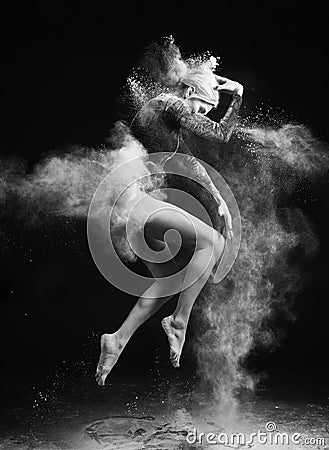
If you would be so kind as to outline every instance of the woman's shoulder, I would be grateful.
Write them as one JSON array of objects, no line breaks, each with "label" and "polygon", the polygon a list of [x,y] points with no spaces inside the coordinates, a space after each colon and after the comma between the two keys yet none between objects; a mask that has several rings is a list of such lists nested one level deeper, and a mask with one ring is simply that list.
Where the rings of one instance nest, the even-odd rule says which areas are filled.
[{"label": "woman's shoulder", "polygon": [[144,128],[153,124],[158,123],[158,121],[162,121],[167,127],[171,128],[176,121],[177,118],[181,116],[181,111],[184,106],[183,100],[176,96],[171,93],[162,93],[146,102],[137,114],[135,120],[135,125],[140,126]]}]

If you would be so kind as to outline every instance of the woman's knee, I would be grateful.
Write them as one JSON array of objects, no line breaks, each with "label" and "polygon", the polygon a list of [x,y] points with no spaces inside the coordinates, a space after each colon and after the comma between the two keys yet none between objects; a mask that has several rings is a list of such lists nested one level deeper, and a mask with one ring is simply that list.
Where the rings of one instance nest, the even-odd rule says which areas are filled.
[{"label": "woman's knee", "polygon": [[212,255],[214,262],[218,261],[221,257],[223,253],[225,244],[225,239],[220,233],[216,232],[214,232],[213,237],[211,241],[207,243],[207,246]]}]

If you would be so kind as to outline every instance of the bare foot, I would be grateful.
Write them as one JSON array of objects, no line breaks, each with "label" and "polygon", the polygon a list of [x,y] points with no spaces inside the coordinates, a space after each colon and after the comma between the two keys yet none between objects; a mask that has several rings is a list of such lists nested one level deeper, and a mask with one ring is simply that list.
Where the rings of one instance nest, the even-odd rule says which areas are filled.
[{"label": "bare foot", "polygon": [[163,319],[161,323],[164,330],[167,335],[170,349],[170,358],[172,365],[176,368],[180,367],[179,362],[182,350],[185,340],[186,326],[182,321],[173,319],[173,316],[168,316]]},{"label": "bare foot", "polygon": [[106,378],[116,363],[124,346],[120,345],[120,344],[116,334],[104,334],[101,338],[101,352],[97,368],[95,377],[97,382],[99,386],[104,386]]}]

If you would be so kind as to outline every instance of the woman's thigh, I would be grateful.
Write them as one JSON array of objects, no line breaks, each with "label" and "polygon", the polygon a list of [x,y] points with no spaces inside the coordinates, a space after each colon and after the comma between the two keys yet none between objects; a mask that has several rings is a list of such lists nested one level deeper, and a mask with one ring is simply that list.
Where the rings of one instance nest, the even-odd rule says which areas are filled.
[{"label": "woman's thigh", "polygon": [[144,229],[145,237],[159,241],[176,242],[177,236],[167,233],[170,229],[178,232],[183,247],[190,248],[194,247],[199,248],[203,248],[206,246],[213,245],[219,236],[217,231],[196,217],[180,208],[172,204],[152,199],[154,207],[146,222]]},{"label": "woman's thigh", "polygon": [[147,261],[142,259],[141,260],[147,267],[150,271],[153,276],[157,278],[158,277],[165,277],[176,274],[178,271],[178,267],[176,263],[175,259],[170,250],[167,244],[162,241],[154,240],[152,244],[154,251],[158,246],[158,251],[166,251],[168,256],[167,261],[162,263],[152,262]]}]

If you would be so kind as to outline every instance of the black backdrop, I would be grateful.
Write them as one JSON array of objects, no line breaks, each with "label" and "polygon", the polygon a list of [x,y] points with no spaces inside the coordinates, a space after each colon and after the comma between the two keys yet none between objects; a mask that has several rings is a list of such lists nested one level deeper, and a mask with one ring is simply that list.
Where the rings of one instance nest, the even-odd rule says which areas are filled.
[{"label": "black backdrop", "polygon": [[[281,108],[286,116],[309,126],[315,135],[324,140],[329,140],[327,105],[329,100],[328,25],[326,14],[315,5],[306,7],[296,4],[267,3],[239,6],[223,2],[195,4],[161,3],[145,6],[137,1],[134,5],[105,3],[41,2],[13,6],[4,13],[1,44],[4,79],[3,83],[1,152],[4,157],[19,155],[28,161],[28,171],[49,151],[76,143],[96,146],[105,141],[112,123],[120,116],[118,93],[131,69],[138,64],[142,49],[149,42],[162,36],[173,34],[183,53],[209,50],[222,56],[222,72],[245,84],[244,115],[259,106]],[[89,255],[83,221],[64,220],[31,230],[3,223],[1,265],[1,320],[2,360],[9,369],[16,364],[19,351],[21,372],[26,375],[39,371],[52,371],[60,365],[90,358],[96,362],[98,349],[97,334],[114,330],[126,315],[134,300],[113,289],[98,272]],[[270,371],[278,368],[326,370],[328,339],[327,323],[329,310],[327,294],[329,278],[327,220],[323,213],[328,204],[329,192],[322,191],[317,202],[305,205],[305,210],[315,225],[321,244],[320,252],[313,262],[314,280],[297,299],[298,321],[292,324],[280,323],[287,333],[282,347],[272,354],[260,355],[250,363]],[[133,364],[143,371],[153,364],[157,346],[165,346],[157,332],[159,316],[139,330],[123,356],[118,372]]]}]

